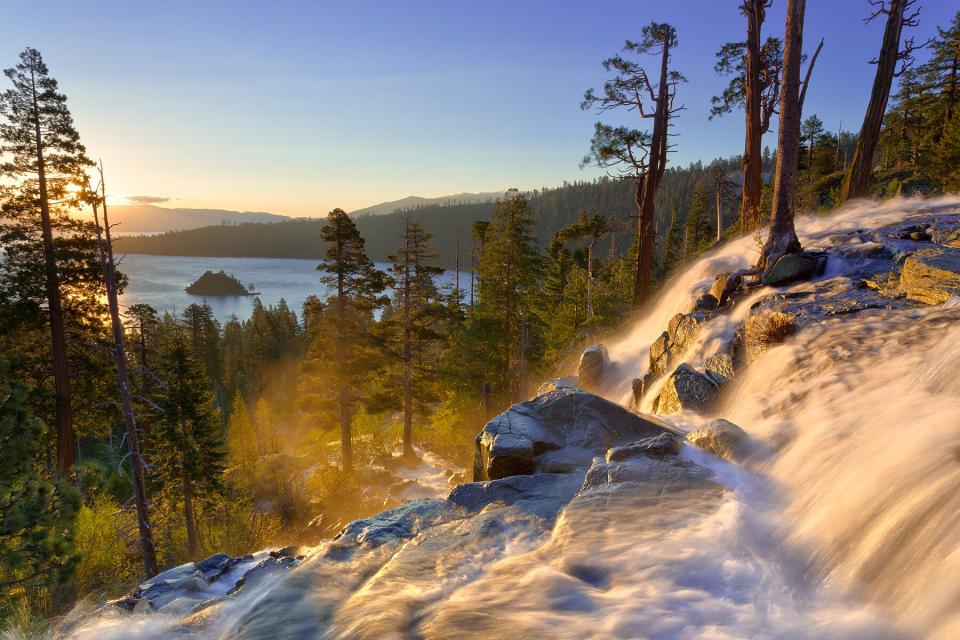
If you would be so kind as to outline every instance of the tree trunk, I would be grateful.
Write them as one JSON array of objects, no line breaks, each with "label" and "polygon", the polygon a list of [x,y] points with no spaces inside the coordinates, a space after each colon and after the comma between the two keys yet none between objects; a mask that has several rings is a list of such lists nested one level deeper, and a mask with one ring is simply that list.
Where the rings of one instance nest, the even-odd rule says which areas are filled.
[{"label": "tree trunk", "polygon": [[800,143],[800,106],[799,102],[801,57],[805,7],[805,0],[788,0],[785,33],[785,44],[777,159],[773,198],[773,211],[770,231],[757,266],[764,271],[770,269],[782,255],[800,250],[800,244],[795,231],[793,201],[796,185],[796,177]]},{"label": "tree trunk", "polygon": [[40,124],[39,106],[33,69],[31,69],[32,105],[34,120],[38,182],[45,272],[51,342],[56,403],[57,449],[57,470],[60,477],[71,479],[71,470],[75,462],[71,389],[64,317],[57,265],[55,256],[45,168],[44,148]]},{"label": "tree trunk", "polygon": [[593,253],[595,245],[597,241],[597,236],[593,234],[591,241],[588,246],[587,267],[586,299],[586,314],[588,319],[592,319],[594,315],[592,292],[593,292],[593,278],[592,273]]},{"label": "tree trunk", "polygon": [[[351,472],[353,467],[351,433],[351,423],[349,407],[349,390],[345,382],[340,382],[338,389],[338,400],[340,419],[341,443],[341,461],[342,471]],[[345,363],[346,357],[344,342],[344,327],[346,320],[346,310],[344,297],[345,291],[344,276],[342,272],[338,271],[338,289],[337,304],[338,322],[337,361],[341,364]],[[342,255],[342,249],[337,253]],[[342,244],[342,239],[337,241]]]},{"label": "tree trunk", "polygon": [[642,197],[639,203],[638,238],[638,252],[636,265],[633,302],[634,308],[641,305],[649,298],[650,278],[654,249],[654,218],[655,214],[654,197],[665,166],[667,145],[667,132],[669,115],[668,92],[668,69],[670,45],[670,34],[664,36],[661,60],[661,69],[656,108],[652,133],[648,169],[642,182]]},{"label": "tree trunk", "polygon": [[126,439],[131,459],[132,479],[138,524],[138,530],[145,576],[149,578],[157,574],[156,553],[149,518],[145,486],[145,467],[141,455],[129,379],[124,342],[124,333],[119,311],[118,294],[112,246],[112,241],[107,210],[105,185],[103,185],[101,168],[101,184],[103,188],[103,207],[104,223],[101,229],[97,207],[96,198],[94,194],[93,209],[99,245],[99,254],[110,311],[114,353]]},{"label": "tree trunk", "polygon": [[722,226],[722,194],[719,186],[715,194],[716,212],[716,239],[718,243],[721,240]]},{"label": "tree trunk", "polygon": [[760,223],[762,194],[761,129],[760,45],[761,31],[765,11],[763,5],[763,0],[747,0],[747,45],[744,106],[745,110],[745,141],[743,161],[743,184],[740,217],[740,230],[743,235],[750,228]]},{"label": "tree trunk", "polygon": [[860,197],[866,194],[869,188],[874,156],[878,143],[884,114],[897,64],[906,0],[891,0],[886,25],[870,98],[848,173],[845,179],[842,191],[844,200]]},{"label": "tree trunk", "polygon": [[412,415],[413,409],[412,390],[412,373],[413,357],[411,315],[410,311],[411,297],[410,239],[410,226],[409,218],[406,222],[405,235],[404,270],[403,281],[403,360],[404,364],[403,383],[403,455],[412,458],[414,454],[412,442]]},{"label": "tree trunk", "polygon": [[[184,465],[183,482],[184,514],[187,533],[187,547],[189,558],[192,560],[196,558],[198,543],[198,539],[195,516],[193,505],[193,496],[191,479]],[[182,464],[186,465],[185,458]]]}]

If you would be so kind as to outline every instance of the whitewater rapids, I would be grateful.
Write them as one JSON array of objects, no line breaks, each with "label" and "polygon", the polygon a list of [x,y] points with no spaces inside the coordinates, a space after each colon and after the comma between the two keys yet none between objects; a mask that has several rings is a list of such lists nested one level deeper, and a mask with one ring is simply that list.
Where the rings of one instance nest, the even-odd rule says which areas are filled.
[{"label": "whitewater rapids", "polygon": [[[572,638],[960,638],[960,325],[960,308],[948,305],[867,311],[805,327],[749,365],[709,416],[682,414],[668,418],[682,430],[697,428],[714,416],[734,421],[768,452],[744,469],[686,445],[683,456],[715,472],[714,485],[664,492],[578,494],[559,514],[491,505],[470,516],[433,504],[416,515],[417,535],[367,550],[336,551],[334,541],[314,547],[298,567],[192,612],[127,613],[106,608],[81,618],[60,636],[100,640],[116,638]],[[647,316],[607,347],[620,375],[608,396],[626,405],[632,380],[646,372],[649,347],[675,313],[687,311],[717,273],[746,267],[757,259],[755,241],[744,237],[700,259],[673,278]],[[960,214],[960,197],[932,201],[897,199],[878,204],[860,202],[829,216],[799,219],[797,232],[806,248],[833,248],[837,235],[901,222],[932,209]],[[711,318],[683,359],[697,367],[729,339],[750,305],[747,299],[731,313]],[[850,279],[863,264],[832,256],[822,279]]]}]

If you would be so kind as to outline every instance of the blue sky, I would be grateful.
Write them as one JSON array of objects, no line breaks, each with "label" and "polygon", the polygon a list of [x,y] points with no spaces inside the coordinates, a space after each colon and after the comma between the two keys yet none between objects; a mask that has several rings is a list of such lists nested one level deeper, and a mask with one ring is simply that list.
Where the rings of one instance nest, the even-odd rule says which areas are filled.
[{"label": "blue sky", "polygon": [[[672,22],[680,37],[672,65],[688,77],[678,99],[688,107],[677,120],[677,151],[670,160],[678,164],[736,154],[742,150],[742,118],[739,113],[708,122],[709,101],[727,82],[713,73],[714,53],[726,41],[743,39],[744,23],[736,0],[482,1],[409,0],[404,2],[247,2],[243,1],[77,2],[10,0],[0,23],[0,66],[11,66],[24,46],[38,47],[68,98],[81,135],[93,155],[105,161],[111,191],[118,196],[146,195],[169,199],[164,205],[259,210],[296,215],[320,215],[337,206],[349,209],[406,196],[549,186],[598,175],[577,165],[588,146],[595,116],[578,108],[584,90],[605,79],[600,63],[651,20]],[[805,48],[811,51],[822,36],[826,40],[807,98],[804,114],[818,113],[829,128],[859,129],[874,70],[867,62],[879,48],[882,25],[861,23],[868,10],[866,0],[808,0]],[[922,0],[921,26],[913,32],[922,41],[959,9],[953,0]],[[776,0],[765,25],[766,35],[782,34],[785,0]],[[775,147],[773,132],[764,141]]]}]

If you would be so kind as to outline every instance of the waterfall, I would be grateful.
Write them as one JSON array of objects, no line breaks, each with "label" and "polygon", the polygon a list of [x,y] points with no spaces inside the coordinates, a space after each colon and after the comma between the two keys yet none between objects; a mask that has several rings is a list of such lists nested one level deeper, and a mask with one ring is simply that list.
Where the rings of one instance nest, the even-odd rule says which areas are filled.
[{"label": "waterfall", "polygon": [[[756,359],[728,385],[708,416],[682,413],[665,418],[681,429],[694,429],[719,416],[737,424],[757,442],[760,454],[741,467],[686,444],[682,458],[714,473],[709,482],[693,474],[655,486],[626,484],[577,493],[583,474],[542,488],[537,506],[566,495],[563,510],[491,505],[469,514],[442,500],[420,501],[390,516],[390,528],[408,527],[410,535],[383,543],[348,546],[330,540],[309,551],[299,567],[199,608],[131,614],[107,607],[76,615],[60,636],[79,638],[409,638],[845,638],[960,637],[960,314],[955,304],[936,306],[904,305],[890,309],[870,309],[806,326]],[[627,405],[632,379],[646,374],[650,346],[676,312],[687,312],[719,272],[745,268],[757,258],[755,239],[743,237],[701,257],[671,279],[647,315],[606,345],[618,376],[605,394]],[[833,214],[798,219],[798,234],[806,249],[848,247],[848,252],[833,251],[820,282],[850,287],[870,259],[865,231],[931,212],[960,213],[960,197],[936,200],[896,199],[880,203],[857,202]],[[768,288],[753,292],[730,312],[709,318],[682,359],[697,367],[731,337],[753,302],[778,291]],[[818,283],[802,282],[778,290],[786,294],[808,291]],[[648,409],[657,387],[646,393],[641,409]]]}]

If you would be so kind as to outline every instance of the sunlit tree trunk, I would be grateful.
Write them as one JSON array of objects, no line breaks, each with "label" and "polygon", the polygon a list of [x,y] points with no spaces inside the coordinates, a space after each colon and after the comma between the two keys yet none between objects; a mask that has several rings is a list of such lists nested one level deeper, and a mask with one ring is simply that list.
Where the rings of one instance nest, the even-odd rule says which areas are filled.
[{"label": "sunlit tree trunk", "polygon": [[113,352],[117,373],[121,410],[124,422],[126,440],[131,460],[132,479],[140,545],[145,575],[151,577],[157,574],[156,554],[148,510],[145,486],[145,466],[141,454],[128,372],[123,325],[120,316],[115,266],[106,200],[106,192],[101,170],[101,180],[103,211],[103,227],[99,220],[96,194],[92,194],[92,204],[98,239],[100,260],[108,301],[113,341]]},{"label": "sunlit tree trunk", "polygon": [[745,131],[745,141],[743,161],[743,183],[740,218],[740,229],[742,235],[747,229],[759,224],[762,195],[761,128],[761,100],[760,71],[761,63],[760,46],[761,30],[765,15],[765,0],[745,0],[743,7],[747,20],[746,65],[744,89]]},{"label": "sunlit tree trunk", "polygon": [[898,60],[901,35],[904,23],[904,12],[908,0],[891,0],[887,15],[887,19],[876,71],[869,101],[859,136],[843,187],[844,201],[865,195],[869,189],[874,157],[878,144],[883,118]]},{"label": "sunlit tree trunk", "polygon": [[43,138],[41,132],[39,103],[36,88],[35,72],[31,68],[33,118],[34,124],[38,183],[47,296],[56,400],[57,448],[57,467],[59,475],[69,478],[71,469],[75,462],[71,389],[64,318],[58,271],[54,249],[51,217],[47,185]]},{"label": "sunlit tree trunk", "polygon": [[780,124],[778,134],[778,148],[774,187],[772,220],[769,234],[757,267],[767,271],[783,255],[800,250],[800,244],[795,231],[793,202],[796,186],[796,175],[800,144],[800,74],[805,5],[805,0],[789,0],[787,8],[782,89],[780,104]]}]

